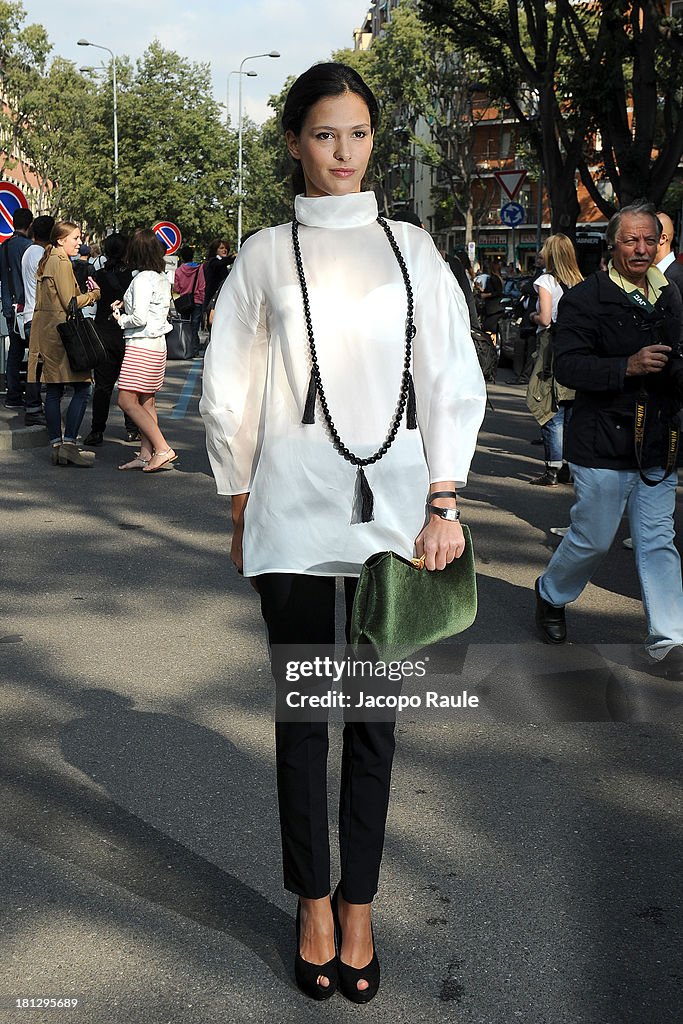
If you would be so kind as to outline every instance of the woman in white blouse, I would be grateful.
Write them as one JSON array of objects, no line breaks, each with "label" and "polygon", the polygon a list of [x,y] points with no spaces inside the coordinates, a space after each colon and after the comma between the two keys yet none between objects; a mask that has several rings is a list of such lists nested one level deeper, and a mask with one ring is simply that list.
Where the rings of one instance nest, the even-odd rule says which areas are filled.
[{"label": "woman in white blouse", "polygon": [[[279,682],[278,644],[333,644],[335,576],[344,577],[348,613],[362,563],[377,551],[391,549],[406,557],[424,554],[427,570],[441,570],[465,549],[458,520],[424,512],[431,492],[447,492],[431,505],[455,509],[457,488],[464,486],[484,411],[485,389],[470,336],[467,306],[454,278],[426,232],[409,224],[379,222],[375,193],[361,190],[379,114],[375,97],[354,70],[341,64],[320,64],[303,74],[290,89],[282,119],[287,145],[296,165],[294,223],[260,231],[243,246],[218,300],[211,341],[206,354],[201,412],[206,424],[208,450],[219,493],[232,495],[232,558],[238,569],[255,580],[271,646],[273,674]],[[276,756],[285,886],[299,896],[295,973],[299,986],[315,999],[327,998],[338,987],[353,1002],[367,1002],[378,991],[379,969],[371,928],[371,905],[378,886],[394,747],[393,722],[345,722],[339,821],[341,881],[331,904],[326,772],[327,722],[276,722]]]},{"label": "woman in white blouse", "polygon": [[[537,311],[531,314],[530,319],[537,327],[537,350],[535,366],[528,387],[528,404],[539,422],[544,445],[545,467],[543,473],[529,481],[534,486],[555,486],[560,482],[570,482],[569,466],[563,460],[564,430],[569,417],[575,392],[560,385],[554,379],[552,368],[551,333],[557,320],[559,302],[565,292],[583,280],[577,261],[573,243],[566,235],[559,233],[547,237],[540,255],[546,271],[534,281],[533,286],[538,295]],[[545,387],[550,382],[552,389],[554,410],[552,414],[542,409],[535,409],[535,396],[538,392],[538,374],[540,370]]]},{"label": "woman in white blouse", "polygon": [[166,364],[166,334],[172,329],[168,317],[172,288],[165,274],[164,249],[152,229],[138,229],[131,238],[126,255],[126,264],[135,273],[122,301],[112,302],[112,315],[124,331],[125,353],[118,381],[118,405],[139,429],[141,437],[140,451],[133,459],[119,466],[121,470],[140,470],[151,473],[170,468],[177,457],[159,427],[154,395],[163,387]]}]

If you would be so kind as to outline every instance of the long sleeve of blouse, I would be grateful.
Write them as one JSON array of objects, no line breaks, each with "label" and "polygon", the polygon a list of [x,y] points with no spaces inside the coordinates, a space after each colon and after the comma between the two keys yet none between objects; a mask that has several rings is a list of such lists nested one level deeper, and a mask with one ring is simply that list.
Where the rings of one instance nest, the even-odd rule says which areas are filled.
[{"label": "long sleeve of blouse", "polygon": [[232,285],[229,294],[223,289],[217,304],[212,329],[212,338],[205,355],[203,390],[200,408],[206,427],[207,449],[219,492],[232,495],[250,491],[259,452],[261,439],[260,424],[265,394],[268,345],[264,296],[259,283],[263,267],[250,272],[251,261],[243,258],[236,260],[230,278]]}]

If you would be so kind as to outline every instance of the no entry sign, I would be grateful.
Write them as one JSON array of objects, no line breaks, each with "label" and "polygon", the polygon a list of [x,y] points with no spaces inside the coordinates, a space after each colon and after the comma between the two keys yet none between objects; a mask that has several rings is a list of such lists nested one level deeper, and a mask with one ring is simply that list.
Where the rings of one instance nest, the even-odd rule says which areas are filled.
[{"label": "no entry sign", "polygon": [[3,242],[13,234],[13,217],[18,208],[28,208],[28,202],[23,192],[15,185],[6,181],[0,181],[0,243]]},{"label": "no entry sign", "polygon": [[182,244],[182,236],[179,228],[171,222],[161,221],[155,224],[152,229],[166,249],[166,255],[169,256],[175,254]]}]

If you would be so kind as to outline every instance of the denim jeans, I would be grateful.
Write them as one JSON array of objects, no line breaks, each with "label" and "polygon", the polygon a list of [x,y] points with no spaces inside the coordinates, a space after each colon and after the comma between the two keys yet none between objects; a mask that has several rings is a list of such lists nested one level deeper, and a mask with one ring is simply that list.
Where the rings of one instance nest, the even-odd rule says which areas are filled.
[{"label": "denim jeans", "polygon": [[21,365],[24,357],[26,343],[15,330],[10,327],[9,336],[9,344],[6,365],[6,396],[5,401],[12,404],[23,403],[24,398],[22,384],[20,376]]},{"label": "denim jeans", "polygon": [[[74,382],[69,385],[73,388],[74,393],[68,406],[64,430],[64,441],[75,441],[86,409],[90,393],[90,384],[86,382]],[[61,402],[66,384],[49,382],[46,386],[45,413],[49,438],[52,444],[60,443],[62,439],[61,408]]]},{"label": "denim jeans", "polygon": [[565,415],[565,408],[561,405],[553,418],[541,427],[541,431],[544,447],[545,462],[550,466],[560,469],[563,459],[563,450]]},{"label": "denim jeans", "polygon": [[[647,624],[646,649],[655,660],[661,660],[672,646],[683,645],[683,590],[680,559],[674,544],[674,519],[677,479],[675,472],[652,488],[644,484],[637,470],[618,470],[589,468],[571,464],[577,501],[572,508],[570,529],[555,552],[539,583],[540,597],[557,607],[562,607],[576,599],[589,581],[613,542],[623,514],[627,511]],[[647,475],[654,478],[662,476],[663,470],[649,469]]]}]

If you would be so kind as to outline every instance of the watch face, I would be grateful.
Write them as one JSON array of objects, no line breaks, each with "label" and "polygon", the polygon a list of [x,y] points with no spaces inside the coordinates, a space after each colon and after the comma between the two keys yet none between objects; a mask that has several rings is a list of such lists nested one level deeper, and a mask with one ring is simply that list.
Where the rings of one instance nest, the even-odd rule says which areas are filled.
[{"label": "watch face", "polygon": [[445,520],[452,521],[459,521],[460,517],[460,513],[458,509],[452,509],[440,508],[435,506],[429,505],[429,511],[433,514],[437,515]]}]

